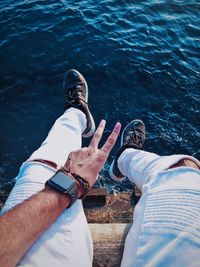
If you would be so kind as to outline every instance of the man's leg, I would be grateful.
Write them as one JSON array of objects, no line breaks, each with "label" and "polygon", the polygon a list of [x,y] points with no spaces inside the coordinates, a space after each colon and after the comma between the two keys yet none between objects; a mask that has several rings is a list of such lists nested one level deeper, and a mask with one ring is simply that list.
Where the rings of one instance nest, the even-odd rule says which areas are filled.
[{"label": "man's leg", "polygon": [[84,113],[79,110],[74,108],[69,108],[71,109],[66,110],[64,114],[56,120],[56,121],[48,135],[38,150],[35,151],[31,156],[28,161],[36,159],[43,159],[48,160],[54,162],[59,166],[64,166],[70,152],[76,150],[80,148],[82,143],[82,135],[83,131],[86,127],[86,119]]},{"label": "man's leg", "polygon": [[178,163],[185,159],[189,166],[185,165],[185,167],[194,166],[197,165],[197,169],[200,162],[193,157],[186,155],[182,155],[160,156],[156,154],[145,151],[134,149],[129,148],[124,151],[118,160],[118,166],[123,175],[129,178],[130,181],[137,185],[138,188],[142,191],[147,183],[154,177],[160,173],[169,169],[174,166],[181,167]]},{"label": "man's leg", "polygon": [[[199,169],[200,163],[195,159],[186,155],[177,155],[162,157],[142,150],[145,135],[144,126],[137,121],[132,129],[128,128],[124,135],[136,132],[134,135],[144,135],[139,138],[123,138],[129,141],[124,143],[125,147],[118,157],[117,164],[118,170],[113,173],[117,174],[121,173],[121,177],[126,176],[142,190],[142,196],[137,205],[134,212],[133,224],[126,239],[124,253],[121,265],[122,267],[145,266],[198,266],[200,259],[199,253],[200,241],[200,207],[199,203],[200,199],[200,173]],[[137,149],[133,148],[138,146],[137,140],[142,140]],[[183,163],[183,159],[187,159],[187,163]],[[133,146],[128,149],[128,145]],[[137,133],[138,125],[140,126]]]},{"label": "man's leg", "polygon": [[[87,129],[87,117],[83,112],[76,108],[69,108],[55,123],[48,136],[39,149],[32,154],[28,162],[22,165],[15,185],[4,206],[2,212],[6,211],[23,201],[44,188],[45,181],[55,174],[55,169],[38,162],[30,161],[36,159],[42,159],[54,162],[58,165],[64,165],[70,152],[79,149],[81,146],[81,136]],[[35,243],[20,262],[18,266],[62,266],[81,266],[86,267],[92,265],[93,249],[91,237],[81,202],[79,199],[73,206],[65,210],[61,216],[54,223]],[[35,223],[33,217],[33,223]]]}]

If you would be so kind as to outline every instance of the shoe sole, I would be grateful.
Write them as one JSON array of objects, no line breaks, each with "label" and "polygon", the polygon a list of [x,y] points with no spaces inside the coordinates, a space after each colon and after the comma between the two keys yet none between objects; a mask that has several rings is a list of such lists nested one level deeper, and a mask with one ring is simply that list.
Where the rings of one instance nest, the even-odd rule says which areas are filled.
[{"label": "shoe sole", "polygon": [[92,115],[89,110],[89,114],[87,115],[89,115],[92,126],[90,131],[89,132],[85,134],[83,132],[82,136],[83,138],[87,138],[93,136],[94,133],[96,129],[95,123]]},{"label": "shoe sole", "polygon": [[[113,180],[117,182],[121,182],[126,178],[125,176],[121,178],[118,178],[113,172],[113,170],[114,160],[113,160],[109,169],[109,174],[112,179]],[[128,127],[130,123],[132,123],[134,121],[138,121],[142,123],[143,124],[144,124],[141,120],[137,119],[136,119],[132,121],[128,124],[127,124],[122,133],[120,141],[120,146],[121,146],[123,145],[124,133]]]},{"label": "shoe sole", "polygon": [[[112,180],[113,180],[117,182],[122,182],[126,177],[119,178],[113,173],[113,169],[114,163],[115,160],[113,160],[109,169],[109,174]],[[127,126],[126,126],[122,133],[120,141],[120,146],[122,146],[123,142],[123,138],[124,132]]]},{"label": "shoe sole", "polygon": [[112,180],[113,180],[117,182],[121,182],[127,177],[118,178],[113,172],[113,170],[114,160],[113,160],[109,169],[109,174]]},{"label": "shoe sole", "polygon": [[[92,127],[91,128],[91,129],[88,133],[84,134],[83,132],[82,136],[83,138],[87,138],[92,136],[94,133],[96,128],[94,120],[92,115],[88,107],[88,115],[91,122]],[[81,73],[74,69],[72,70],[77,73],[81,78],[85,84],[86,88],[86,102],[88,102],[88,85],[84,77]]]}]

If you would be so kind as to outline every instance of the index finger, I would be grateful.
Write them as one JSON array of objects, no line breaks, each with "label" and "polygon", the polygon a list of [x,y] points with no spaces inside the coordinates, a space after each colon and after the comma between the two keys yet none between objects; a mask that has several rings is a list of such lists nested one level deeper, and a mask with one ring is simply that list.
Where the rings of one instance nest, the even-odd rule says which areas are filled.
[{"label": "index finger", "polygon": [[117,122],[112,132],[101,149],[102,150],[106,152],[108,154],[109,154],[115,144],[120,132],[121,128],[121,125],[118,121],[118,124]]},{"label": "index finger", "polygon": [[102,136],[105,126],[106,122],[105,120],[101,120],[101,121],[96,131],[93,136],[93,137],[89,146],[92,146],[93,148],[97,148]]}]

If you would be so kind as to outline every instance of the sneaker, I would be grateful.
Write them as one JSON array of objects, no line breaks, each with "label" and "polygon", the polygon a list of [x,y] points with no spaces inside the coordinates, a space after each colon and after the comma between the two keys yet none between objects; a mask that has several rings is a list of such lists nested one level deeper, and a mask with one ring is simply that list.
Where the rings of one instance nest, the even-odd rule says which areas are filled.
[{"label": "sneaker", "polygon": [[136,119],[136,120],[131,121],[124,129],[121,136],[121,146],[117,153],[115,158],[112,163],[109,170],[110,177],[114,180],[120,182],[125,179],[124,175],[119,170],[117,161],[123,151],[128,148],[132,148],[136,149],[143,150],[143,147],[145,139],[145,127],[144,123],[140,120]]},{"label": "sneaker", "polygon": [[66,92],[66,101],[67,99],[66,109],[73,107],[78,109],[82,111],[86,116],[87,122],[87,126],[85,130],[82,135],[82,136],[86,138],[91,136],[94,134],[95,128],[95,123],[92,115],[90,112],[88,105],[88,86],[86,81],[82,74],[77,71],[78,70],[72,69],[67,72],[64,80],[63,87]]}]

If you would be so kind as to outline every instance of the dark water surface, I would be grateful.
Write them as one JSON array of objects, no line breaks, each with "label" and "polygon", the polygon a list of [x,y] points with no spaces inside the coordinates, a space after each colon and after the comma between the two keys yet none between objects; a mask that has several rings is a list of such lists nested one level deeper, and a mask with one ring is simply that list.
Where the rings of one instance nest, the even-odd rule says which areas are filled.
[{"label": "dark water surface", "polygon": [[[17,174],[19,166],[42,142],[55,119],[63,112],[64,99],[62,86],[63,74],[69,68],[76,68],[83,73],[89,83],[91,109],[97,122],[104,117],[107,121],[107,135],[111,130],[113,125],[118,120],[124,125],[134,118],[140,118],[146,123],[148,139],[146,143],[146,149],[160,154],[184,153],[200,157],[200,137],[199,133],[200,117],[199,103],[200,103],[200,0],[190,1],[158,1],[154,0],[146,1],[113,1],[109,0],[97,1],[92,0],[82,1],[51,0],[47,1],[23,0],[6,0],[0,2],[0,149],[0,194],[11,189],[13,177]],[[98,184],[105,185],[111,190],[122,190],[104,177]],[[116,148],[112,154],[104,170],[105,177]],[[123,184],[130,188],[130,184]]]}]

